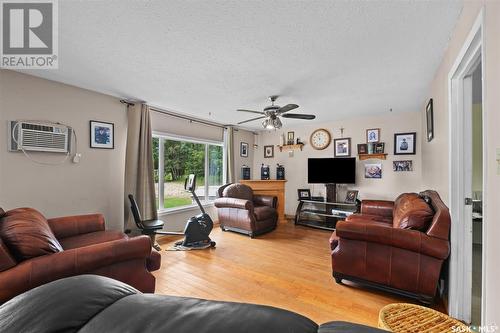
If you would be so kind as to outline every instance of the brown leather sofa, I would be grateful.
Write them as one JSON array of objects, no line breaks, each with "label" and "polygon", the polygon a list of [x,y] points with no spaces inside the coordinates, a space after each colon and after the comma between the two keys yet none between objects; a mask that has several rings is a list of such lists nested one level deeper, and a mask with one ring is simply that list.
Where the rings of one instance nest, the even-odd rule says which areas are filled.
[{"label": "brown leather sofa", "polygon": [[345,220],[337,223],[336,230],[329,239],[332,252],[332,260],[333,276],[338,284],[344,279],[366,284],[370,286],[417,299],[424,303],[433,303],[442,267],[450,252],[449,232],[451,223],[449,211],[436,191],[424,191],[419,194],[413,193],[402,194],[394,201],[364,200],[361,205],[361,213],[352,215]]},{"label": "brown leather sofa", "polygon": [[276,210],[277,202],[277,198],[274,196],[254,195],[252,189],[247,185],[236,183],[238,184],[227,184],[219,188],[219,198],[216,199],[214,204],[217,209],[220,226],[223,231],[228,230],[246,234],[253,238],[258,235],[274,230],[277,226],[278,214]]},{"label": "brown leather sofa", "polygon": [[0,207],[0,304],[21,293],[51,281],[66,277],[83,274],[93,274],[105,276],[125,282],[144,292],[155,292],[155,277],[149,272],[159,269],[161,258],[158,252],[151,252],[150,237],[142,236],[130,238],[122,232],[105,230],[104,217],[100,214],[75,216],[47,219],[39,212],[30,208],[19,208],[4,212]]}]

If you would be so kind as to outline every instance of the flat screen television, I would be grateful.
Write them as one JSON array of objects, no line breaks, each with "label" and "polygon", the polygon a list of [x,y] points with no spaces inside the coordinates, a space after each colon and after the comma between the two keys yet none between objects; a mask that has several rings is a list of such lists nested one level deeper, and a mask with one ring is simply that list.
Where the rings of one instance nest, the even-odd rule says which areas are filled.
[{"label": "flat screen television", "polygon": [[355,184],[356,164],[356,158],[308,158],[308,183],[337,184]]}]

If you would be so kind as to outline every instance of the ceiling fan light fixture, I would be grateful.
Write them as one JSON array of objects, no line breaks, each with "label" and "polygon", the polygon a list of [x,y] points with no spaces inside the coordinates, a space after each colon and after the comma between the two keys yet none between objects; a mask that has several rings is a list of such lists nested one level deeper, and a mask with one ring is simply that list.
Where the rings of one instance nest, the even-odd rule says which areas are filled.
[{"label": "ceiling fan light fixture", "polygon": [[268,118],[267,118],[262,122],[262,126],[266,129],[273,129],[274,127],[272,121]]},{"label": "ceiling fan light fixture", "polygon": [[280,119],[278,117],[273,120],[273,125],[275,129],[280,129],[282,127],[282,123]]}]

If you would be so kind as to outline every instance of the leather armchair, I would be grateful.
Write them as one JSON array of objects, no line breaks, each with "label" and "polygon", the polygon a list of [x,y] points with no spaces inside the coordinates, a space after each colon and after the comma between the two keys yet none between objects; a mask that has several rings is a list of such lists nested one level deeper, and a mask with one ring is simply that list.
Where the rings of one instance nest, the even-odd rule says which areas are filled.
[{"label": "leather armchair", "polygon": [[228,184],[223,186],[219,190],[219,198],[216,199],[214,204],[217,209],[220,226],[223,231],[228,230],[246,234],[253,238],[258,235],[271,231],[276,228],[277,224],[278,214],[276,210],[277,198],[273,196],[254,195],[252,189],[246,185],[242,184]]},{"label": "leather armchair", "polygon": [[[144,292],[154,292],[155,286],[155,277],[149,272],[160,268],[161,256],[155,251],[151,253],[150,237],[144,236],[130,238],[122,232],[110,230],[106,231],[104,217],[100,214],[95,214],[46,219],[36,210],[28,208],[21,208],[6,212],[0,211],[0,304],[19,294],[38,286],[61,278],[88,273],[100,275],[116,279],[127,283]],[[33,239],[33,233],[29,234],[20,231],[23,227],[23,223],[37,225],[46,226],[48,231],[45,235],[52,244],[56,244],[57,249],[41,255],[36,254],[39,248],[43,248],[44,238]],[[26,258],[26,253],[32,253],[31,258]]]},{"label": "leather armchair", "polygon": [[366,200],[362,202],[361,213],[352,215],[344,221],[339,221],[330,239],[333,275],[338,284],[344,279],[362,283],[381,289],[417,299],[424,303],[431,303],[435,296],[442,267],[450,252],[449,234],[451,221],[449,211],[435,191],[426,191],[419,194],[404,194],[397,198],[395,202],[389,201]]}]

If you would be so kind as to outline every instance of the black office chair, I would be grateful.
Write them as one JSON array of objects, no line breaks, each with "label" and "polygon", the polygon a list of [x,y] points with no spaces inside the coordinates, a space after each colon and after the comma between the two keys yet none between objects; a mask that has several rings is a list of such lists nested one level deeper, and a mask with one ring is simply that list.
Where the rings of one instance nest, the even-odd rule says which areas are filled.
[{"label": "black office chair", "polygon": [[171,232],[163,231],[164,221],[155,219],[151,220],[143,220],[140,214],[138,206],[136,201],[132,194],[129,194],[128,197],[131,205],[131,209],[136,225],[141,232],[141,234],[149,236],[151,239],[151,243],[152,247],[158,251],[162,250],[155,238],[157,234],[170,235],[185,235],[181,232]]}]

